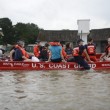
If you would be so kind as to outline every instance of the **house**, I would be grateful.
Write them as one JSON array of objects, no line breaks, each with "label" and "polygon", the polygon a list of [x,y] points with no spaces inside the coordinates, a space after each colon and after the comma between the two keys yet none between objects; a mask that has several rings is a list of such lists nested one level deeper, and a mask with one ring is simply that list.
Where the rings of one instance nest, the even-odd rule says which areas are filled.
[{"label": "house", "polygon": [[[71,42],[73,44],[73,48],[75,46],[77,41],[80,37],[78,35],[78,30],[43,30],[39,32],[38,40],[45,42],[49,42],[52,41],[57,40],[63,43],[64,44],[67,42]],[[90,30],[90,32],[88,36],[88,37],[92,37],[94,39],[94,43],[95,43],[97,47],[97,51],[98,53],[103,52],[104,52],[104,49],[107,43],[107,38],[109,38],[110,36],[110,28],[105,28],[107,29],[94,29]]]}]

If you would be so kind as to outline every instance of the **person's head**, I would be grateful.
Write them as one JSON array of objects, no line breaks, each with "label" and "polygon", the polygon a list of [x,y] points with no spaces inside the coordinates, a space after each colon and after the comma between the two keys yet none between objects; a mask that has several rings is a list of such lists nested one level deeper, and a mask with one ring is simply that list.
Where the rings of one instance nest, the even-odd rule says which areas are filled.
[{"label": "person's head", "polygon": [[66,48],[70,48],[71,47],[71,43],[67,43],[66,46]]},{"label": "person's head", "polygon": [[47,43],[45,43],[45,48],[47,48],[48,50],[49,44]]},{"label": "person's head", "polygon": [[80,38],[77,42],[78,45],[83,45],[83,42],[85,42],[81,39]]},{"label": "person's head", "polygon": [[108,38],[108,43],[110,46],[110,38]]},{"label": "person's head", "polygon": [[17,42],[18,45],[22,47],[23,47],[25,46],[25,42],[20,40],[20,41]]},{"label": "person's head", "polygon": [[39,40],[35,42],[38,46],[41,46],[41,41]]},{"label": "person's head", "polygon": [[93,43],[93,39],[89,37],[88,40],[89,43]]}]

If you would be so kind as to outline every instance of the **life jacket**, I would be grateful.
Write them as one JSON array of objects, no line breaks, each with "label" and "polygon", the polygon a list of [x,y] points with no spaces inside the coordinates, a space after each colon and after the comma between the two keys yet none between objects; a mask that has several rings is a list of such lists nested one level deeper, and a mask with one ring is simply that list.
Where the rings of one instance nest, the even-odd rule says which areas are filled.
[{"label": "life jacket", "polygon": [[58,42],[50,42],[49,44],[52,46],[60,46],[62,45]]},{"label": "life jacket", "polygon": [[106,55],[108,55],[108,53],[110,50],[110,45],[108,45],[105,49]]},{"label": "life jacket", "polygon": [[79,47],[75,47],[73,50],[73,56],[79,56]]},{"label": "life jacket", "polygon": [[95,55],[96,54],[95,49],[95,45],[93,44],[89,44],[88,43],[87,48],[88,55]]},{"label": "life jacket", "polygon": [[24,50],[26,49],[24,49],[18,45],[17,45],[14,47],[20,49],[24,57],[25,56],[27,58],[29,58],[29,56],[27,52]]},{"label": "life jacket", "polygon": [[37,45],[35,45],[33,49],[34,53],[35,56],[38,57],[40,56],[40,47]]},{"label": "life jacket", "polygon": [[79,49],[79,45],[77,48],[76,46],[73,50],[73,56],[80,56],[85,57],[85,53]]}]

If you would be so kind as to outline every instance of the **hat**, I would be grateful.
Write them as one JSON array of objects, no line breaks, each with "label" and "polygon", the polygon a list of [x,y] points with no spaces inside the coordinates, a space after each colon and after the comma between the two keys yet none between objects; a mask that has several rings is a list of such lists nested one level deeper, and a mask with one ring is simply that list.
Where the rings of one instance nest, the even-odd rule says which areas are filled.
[{"label": "hat", "polygon": [[82,39],[79,39],[77,42],[77,43],[84,42]]}]

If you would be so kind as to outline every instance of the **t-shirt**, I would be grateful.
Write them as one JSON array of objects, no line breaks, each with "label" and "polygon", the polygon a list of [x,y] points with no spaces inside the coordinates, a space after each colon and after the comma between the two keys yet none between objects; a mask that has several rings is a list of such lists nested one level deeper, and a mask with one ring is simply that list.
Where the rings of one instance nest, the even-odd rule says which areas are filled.
[{"label": "t-shirt", "polygon": [[50,46],[49,49],[51,51],[52,57],[51,58],[52,60],[61,58],[61,54],[62,48],[61,46]]},{"label": "t-shirt", "polygon": [[17,61],[22,61],[23,60],[22,55],[23,57],[22,51],[20,49],[16,49],[15,52],[14,60]]}]

